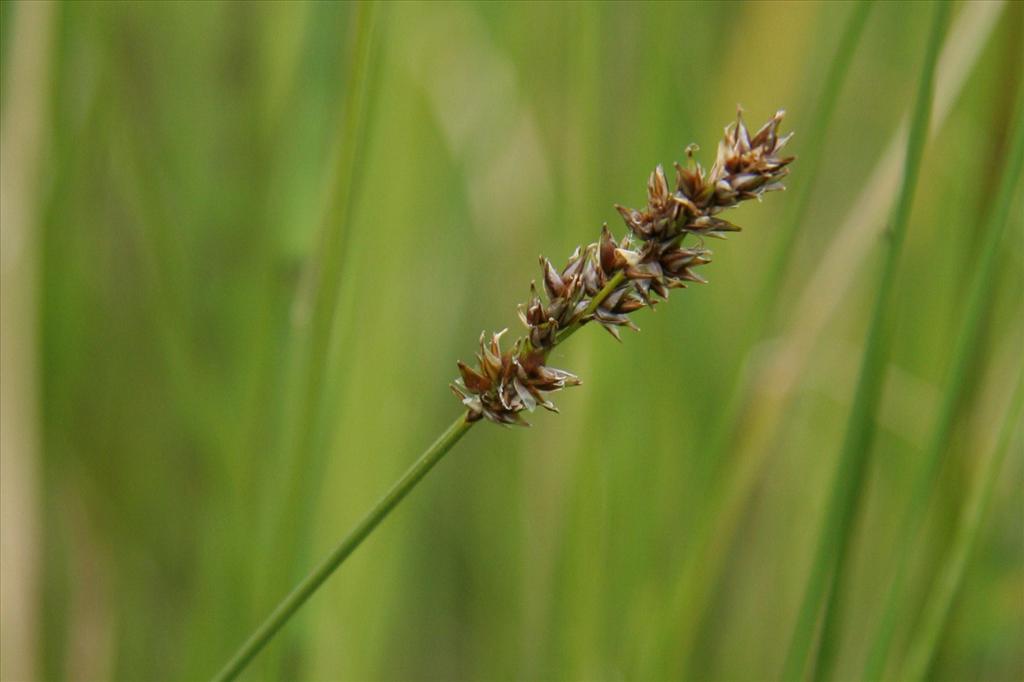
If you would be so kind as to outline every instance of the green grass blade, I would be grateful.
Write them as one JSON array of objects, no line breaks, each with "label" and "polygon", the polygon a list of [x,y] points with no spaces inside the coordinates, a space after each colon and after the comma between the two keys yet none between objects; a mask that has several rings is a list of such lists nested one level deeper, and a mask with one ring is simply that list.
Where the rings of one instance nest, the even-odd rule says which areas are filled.
[{"label": "green grass blade", "polygon": [[963,508],[949,553],[940,569],[934,589],[927,602],[910,648],[908,661],[900,679],[916,682],[924,679],[935,655],[938,643],[963,577],[967,564],[977,540],[1001,470],[1009,452],[1015,433],[1019,431],[1024,405],[1024,376],[1020,376],[995,449],[987,458]]},{"label": "green grass blade", "polygon": [[1019,93],[1012,140],[1006,158],[1006,163],[985,231],[985,241],[978,259],[964,309],[963,323],[953,351],[948,381],[943,394],[932,435],[922,456],[922,469],[917,475],[909,498],[910,502],[899,533],[895,539],[896,561],[882,616],[871,645],[865,671],[865,679],[873,680],[880,679],[884,673],[895,628],[913,542],[924,522],[934,486],[949,439],[956,422],[957,412],[967,382],[972,360],[976,357],[983,330],[983,320],[996,284],[997,261],[1001,242],[1011,223],[1009,214],[1024,164],[1024,87]]},{"label": "green grass blade", "polygon": [[[373,92],[371,75],[379,38],[378,5],[374,2],[362,2],[352,6],[352,45],[345,90],[337,123],[337,146],[329,173],[331,190],[314,250],[310,256],[296,308],[311,311],[295,315],[296,323],[292,326],[289,353],[290,387],[294,390],[295,402],[284,401],[285,422],[288,426],[284,446],[284,485],[278,503],[272,541],[281,560],[271,566],[263,595],[276,596],[301,575],[320,478],[310,473],[320,470],[318,457],[325,412],[325,379],[328,375],[337,317],[345,274],[353,259],[348,246],[353,208],[358,195],[359,171],[368,123],[367,113]],[[270,661],[267,668],[273,669],[276,662]]]},{"label": "green grass blade", "polygon": [[[777,246],[760,289],[764,292],[763,303],[752,307],[750,325],[756,340],[763,336],[773,323],[777,325],[781,313],[779,292],[789,268],[793,262],[792,249],[802,226],[820,176],[819,170],[824,156],[826,138],[840,95],[874,0],[862,0],[850,12],[814,111],[808,116],[809,128],[800,138],[813,142],[799,154],[799,161],[806,174],[795,186],[796,195],[786,216],[782,221],[774,242]],[[744,394],[738,387],[732,393],[731,400],[716,428],[715,438],[707,455],[711,461],[717,461],[730,443],[730,438],[742,416]]]},{"label": "green grass blade", "polygon": [[[710,525],[688,536],[694,548],[686,557],[670,609],[674,623],[688,623],[691,617],[685,609],[707,598],[705,593],[714,586],[705,584],[703,575],[717,575],[722,570],[713,567],[726,555],[739,527],[743,512],[762,478],[770,450],[766,445],[778,442],[788,420],[786,416],[794,404],[797,379],[806,363],[802,360],[820,337],[826,323],[835,313],[845,292],[850,289],[854,270],[866,261],[867,255],[861,242],[873,242],[877,227],[869,209],[870,230],[865,238],[851,234],[858,211],[849,211],[833,245],[822,257],[813,274],[805,279],[802,296],[787,316],[791,318],[780,344],[755,366],[743,383],[743,427],[735,430],[730,445],[735,450],[727,463],[728,471],[720,475],[706,497],[717,499],[703,522]],[[956,29],[950,33],[943,48],[944,61],[958,65],[939,72],[940,89],[936,91],[936,116],[945,121],[977,63],[978,52],[970,46],[987,42],[1002,9],[999,5],[966,7],[958,16]],[[893,134],[890,147],[879,160],[861,192],[857,205],[870,201],[874,192],[886,192],[879,205],[890,207],[896,196],[888,194],[888,185],[896,186],[901,160],[895,153],[906,146],[906,130]],[[831,293],[821,287],[835,283]],[[681,636],[672,642],[689,640]]]},{"label": "green grass blade", "polygon": [[[875,0],[861,0],[850,12],[815,108],[808,116],[809,128],[801,135],[810,143],[801,151],[799,160],[806,177],[796,184],[796,196],[792,202],[790,212],[782,223],[775,240],[778,245],[763,288],[771,303],[780,305],[778,293],[792,261],[792,249],[803,224],[812,197],[820,175],[819,170],[824,156],[825,142],[840,95],[873,5]],[[780,313],[771,305],[756,307],[754,314],[772,313],[777,317]],[[761,331],[769,320],[761,320],[755,329]]]},{"label": "green grass blade", "polygon": [[[755,337],[761,337],[770,321],[769,314],[775,311],[771,305],[791,261],[791,248],[800,227],[804,222],[823,159],[826,138],[839,98],[874,0],[861,0],[849,14],[814,110],[808,117],[811,127],[807,130],[806,139],[814,141],[800,157],[799,161],[804,172],[790,211],[782,223],[777,250],[762,289],[765,293],[766,304],[753,307],[751,324]],[[714,530],[722,515],[716,510],[703,515],[693,551],[689,553],[682,571],[681,587],[673,602],[670,626],[666,627],[661,647],[667,651],[670,642],[675,643],[683,658],[679,668],[684,677],[689,671],[699,622],[706,612],[713,592],[715,577],[721,573],[718,565],[726,556],[726,551],[714,551],[721,544],[715,541]],[[712,462],[721,461],[741,415],[743,393],[739,384],[731,393],[731,399],[716,430],[715,438],[705,456]],[[712,504],[729,499],[727,495],[711,492],[708,497]],[[711,576],[710,580],[698,580],[698,567],[701,576]],[[719,486],[725,482],[720,476],[716,481]]]},{"label": "green grass blade", "polygon": [[[333,174],[335,188],[325,220],[323,232],[311,265],[315,283],[310,293],[313,300],[304,370],[294,456],[302,460],[308,457],[313,445],[319,416],[333,327],[347,255],[346,245],[359,157],[366,120],[364,116],[372,90],[369,85],[370,61],[374,46],[375,3],[359,4],[356,10],[355,46],[349,87],[346,94],[341,130],[340,149]],[[308,491],[298,489],[303,481],[309,481],[304,466],[297,469],[299,486],[292,490],[292,503],[301,504]]]},{"label": "green grass blade", "polygon": [[826,674],[835,644],[834,619],[836,573],[842,569],[851,539],[852,522],[860,500],[864,475],[889,350],[891,321],[888,313],[920,169],[931,114],[934,73],[939,51],[950,15],[950,4],[942,2],[936,4],[911,125],[902,185],[887,242],[881,279],[872,314],[857,388],[822,529],[803,600],[783,670],[783,679],[794,680],[802,678],[813,648],[819,614],[824,610],[820,675]]}]

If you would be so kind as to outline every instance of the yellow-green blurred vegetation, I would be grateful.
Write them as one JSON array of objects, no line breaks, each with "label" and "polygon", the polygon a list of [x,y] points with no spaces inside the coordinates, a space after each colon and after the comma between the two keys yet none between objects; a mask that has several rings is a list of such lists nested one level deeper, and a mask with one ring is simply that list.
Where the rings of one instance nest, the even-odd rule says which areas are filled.
[{"label": "yellow-green blurred vegetation", "polygon": [[[2,2],[3,402],[3,679],[201,679],[211,677],[298,578],[335,544],[460,409],[447,387],[483,329],[514,328],[540,252],[561,263],[576,245],[596,240],[603,221],[623,233],[612,204],[641,205],[649,170],[682,158],[691,141],[705,164],[738,102],[754,127],[783,107],[797,156],[786,191],[734,212],[744,231],[713,247],[708,284],[677,292],[619,343],[587,327],[551,357],[585,383],[557,397],[562,415],[534,414],[530,430],[478,425],[310,601],[248,669],[246,679],[433,680],[762,680],[780,676],[819,543],[860,369],[935,5],[876,2],[857,35],[855,3],[64,3]],[[861,679],[887,607],[895,618],[884,676],[899,680],[923,651],[929,680],[1024,679],[1024,459],[1012,396],[1020,381],[1024,340],[1024,204],[1019,180],[1011,192],[975,335],[956,351],[1021,116],[1024,4],[956,2],[938,61],[932,122],[889,311],[895,323],[837,592],[842,606],[830,631],[834,679]],[[933,480],[925,475],[944,400],[954,407]],[[889,589],[904,550],[909,560],[899,589]],[[834,66],[849,39],[849,69]],[[923,523],[906,525],[923,498]],[[950,386],[959,359],[965,380]]]}]

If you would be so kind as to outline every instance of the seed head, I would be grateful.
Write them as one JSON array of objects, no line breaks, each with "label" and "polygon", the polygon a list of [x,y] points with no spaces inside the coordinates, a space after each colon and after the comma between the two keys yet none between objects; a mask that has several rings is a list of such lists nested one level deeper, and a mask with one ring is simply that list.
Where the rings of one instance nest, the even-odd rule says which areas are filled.
[{"label": "seed head", "polygon": [[[619,340],[622,326],[638,331],[628,314],[668,298],[671,288],[685,288],[688,282],[707,282],[694,269],[710,262],[711,252],[703,246],[703,237],[724,237],[724,233],[740,231],[739,227],[718,217],[716,213],[750,199],[760,199],[765,192],[784,189],[782,182],[794,157],[778,155],[793,133],[780,137],[777,130],[785,112],[779,111],[751,137],[738,110],[736,121],[726,126],[713,167],[708,172],[692,157],[697,145],[687,147],[688,166],[676,165],[674,189],[670,185],[660,164],[649,176],[646,207],[640,210],[615,205],[629,231],[618,241],[605,224],[598,241],[576,249],[560,270],[542,255],[541,259],[543,297],[533,282],[528,301],[519,307],[519,318],[528,331],[503,352],[500,346],[501,331],[489,338],[481,334],[477,368],[458,362],[461,377],[450,386],[468,410],[470,421],[485,418],[500,424],[526,424],[520,413],[541,407],[558,411],[544,395],[581,382],[571,373],[545,365],[548,354],[559,341],[559,332],[568,332],[593,320]],[[686,236],[693,235],[697,241],[693,245],[683,246]]]}]

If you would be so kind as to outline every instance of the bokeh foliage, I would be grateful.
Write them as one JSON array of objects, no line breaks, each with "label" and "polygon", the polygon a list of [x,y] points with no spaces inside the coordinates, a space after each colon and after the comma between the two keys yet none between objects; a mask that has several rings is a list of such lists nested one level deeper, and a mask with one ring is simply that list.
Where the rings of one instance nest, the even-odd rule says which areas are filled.
[{"label": "bokeh foliage", "polygon": [[[842,225],[876,209],[861,194],[914,101],[930,19],[929,4],[879,3],[872,8],[830,122],[819,139],[805,138],[853,3],[381,3],[60,3],[50,17],[38,207],[39,449],[38,535],[39,625],[35,669],[46,679],[196,679],[211,675],[307,566],[326,551],[453,416],[458,406],[446,387],[482,330],[512,326],[541,252],[559,262],[605,222],[622,231],[611,203],[639,204],[650,168],[680,158],[687,143],[700,142],[704,161],[739,102],[755,124],[785,106],[794,154],[821,156],[813,179],[794,164],[790,191],[736,212],[745,232],[713,246],[712,285],[679,292],[619,345],[594,328],[576,335],[552,360],[580,375],[585,385],[560,395],[561,415],[536,414],[532,430],[478,426],[306,607],[250,673],[252,678],[383,679],[766,679],[780,672],[805,584],[853,393],[878,272],[877,246],[836,252]],[[1024,5],[956,5],[950,42],[977,14],[995,18],[956,49],[967,69],[928,144],[895,291],[896,324],[867,485],[848,560],[836,676],[856,678],[882,612],[899,523],[943,394],[966,287],[1005,160],[1021,78]],[[1024,337],[1024,208],[1018,184],[982,334],[901,601],[890,675],[906,654],[968,495],[996,443],[1021,366]],[[1004,466],[930,671],[935,680],[1024,678],[1024,462],[1018,437]],[[789,364],[781,398],[756,379],[824,305],[825,325]],[[801,183],[814,183],[782,277],[770,273]],[[12,65],[24,6],[3,2],[2,70]],[[832,308],[818,268],[834,261],[856,275]],[[324,358],[311,361],[322,282],[331,282]],[[699,528],[712,535],[714,562],[684,568]],[[21,95],[6,76],[0,93],[4,110]],[[337,263],[324,277],[325,244]]]}]

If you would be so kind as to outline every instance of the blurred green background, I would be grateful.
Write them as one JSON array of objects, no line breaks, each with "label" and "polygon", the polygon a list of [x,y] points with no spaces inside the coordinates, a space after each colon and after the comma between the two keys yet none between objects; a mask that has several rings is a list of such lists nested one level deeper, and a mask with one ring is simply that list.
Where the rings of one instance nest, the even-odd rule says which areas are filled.
[{"label": "blurred green background", "polygon": [[[211,676],[297,579],[334,544],[459,410],[447,387],[483,329],[513,328],[541,252],[559,262],[608,222],[617,236],[624,230],[611,204],[641,205],[648,172],[696,141],[707,164],[738,102],[754,127],[784,106],[797,160],[786,192],[734,212],[746,231],[714,247],[709,286],[677,292],[620,344],[589,328],[557,351],[552,363],[580,374],[585,386],[557,396],[562,415],[536,414],[531,429],[476,428],[321,590],[248,672],[249,679],[450,680],[771,679],[779,675],[809,571],[850,406],[878,275],[878,248],[899,183],[905,121],[917,90],[932,8],[928,3],[881,3],[871,8],[843,79],[828,74],[857,7],[847,3],[40,3],[4,1],[2,6],[3,400],[3,679],[201,679]],[[856,680],[885,604],[901,519],[943,396],[968,284],[1007,154],[1024,61],[1024,4],[957,3],[939,64],[931,135],[897,282],[896,327],[865,492],[846,567],[836,678]],[[889,675],[898,675],[970,497],[1005,425],[1024,346],[1024,211],[1019,183],[965,389],[900,599]],[[931,680],[1024,679],[1024,455],[1012,440],[929,670]],[[826,120],[829,86],[838,87],[833,116]]]}]

